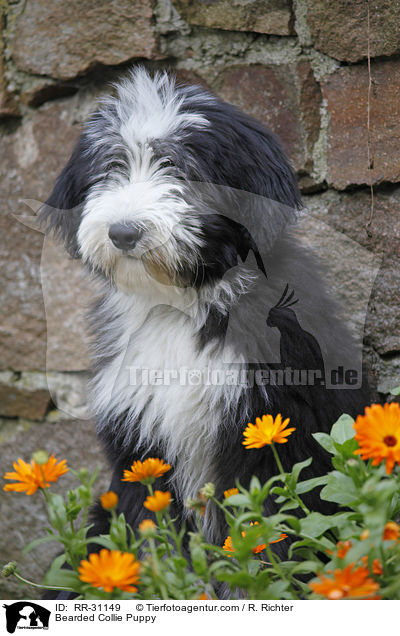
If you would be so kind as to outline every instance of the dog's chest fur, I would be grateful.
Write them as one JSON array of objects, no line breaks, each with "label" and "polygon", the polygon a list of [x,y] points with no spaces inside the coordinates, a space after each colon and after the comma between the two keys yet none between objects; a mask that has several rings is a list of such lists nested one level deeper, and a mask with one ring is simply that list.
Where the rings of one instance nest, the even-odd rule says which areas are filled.
[{"label": "dog's chest fur", "polygon": [[108,296],[100,313],[101,321],[97,323],[98,370],[94,382],[93,400],[95,410],[101,417],[99,428],[100,435],[105,427],[113,427],[112,433],[126,449],[132,448],[132,458],[139,447],[145,453],[156,449],[174,468],[175,485],[182,499],[195,495],[200,487],[215,477],[214,454],[218,435],[227,423],[228,411],[239,400],[243,387],[205,380],[207,372],[227,369],[222,360],[222,343],[216,338],[204,346],[199,346],[198,325],[193,317],[167,304],[159,304],[147,296],[128,296],[115,292]]}]

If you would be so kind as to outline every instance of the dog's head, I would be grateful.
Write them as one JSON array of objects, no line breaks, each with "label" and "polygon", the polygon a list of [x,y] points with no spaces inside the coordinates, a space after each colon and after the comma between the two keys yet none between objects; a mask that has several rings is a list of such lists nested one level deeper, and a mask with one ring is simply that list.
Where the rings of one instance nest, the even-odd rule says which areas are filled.
[{"label": "dog's head", "polygon": [[198,287],[219,280],[252,250],[259,256],[254,234],[247,226],[244,205],[231,192],[251,193],[282,204],[292,211],[299,207],[300,199],[294,175],[278,142],[272,134],[252,119],[203,90],[195,87],[178,87],[164,74],[151,78],[144,69],[136,69],[117,87],[115,96],[106,99],[88,122],[68,163],[59,177],[53,192],[39,214],[46,227],[60,236],[73,257],[81,257],[83,261],[126,293],[148,286],[151,279],[167,284]]}]

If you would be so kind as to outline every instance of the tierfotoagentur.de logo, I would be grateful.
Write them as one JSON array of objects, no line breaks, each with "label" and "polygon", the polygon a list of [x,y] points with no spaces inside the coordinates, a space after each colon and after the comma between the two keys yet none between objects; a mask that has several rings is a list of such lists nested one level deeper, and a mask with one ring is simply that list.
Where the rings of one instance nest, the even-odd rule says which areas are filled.
[{"label": "tierfotoagentur.de logo", "polygon": [[48,629],[49,621],[51,612],[47,609],[35,603],[28,601],[22,601],[9,604],[3,604],[3,608],[5,608],[6,620],[6,628],[8,633],[13,634],[16,630],[23,629]]}]

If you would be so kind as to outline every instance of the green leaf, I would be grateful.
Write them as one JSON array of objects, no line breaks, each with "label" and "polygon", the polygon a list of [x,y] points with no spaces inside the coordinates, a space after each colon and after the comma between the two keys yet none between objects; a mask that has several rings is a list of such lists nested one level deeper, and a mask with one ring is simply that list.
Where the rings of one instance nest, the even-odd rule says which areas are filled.
[{"label": "green leaf", "polygon": [[47,493],[48,507],[48,512],[49,518],[51,525],[55,528],[61,533],[63,529],[67,523],[67,515],[64,500],[61,495],[49,492]]},{"label": "green leaf", "polygon": [[267,589],[265,594],[262,598],[274,600],[280,600],[285,597],[284,594],[288,587],[288,582],[283,580],[278,580],[280,581],[275,581],[269,585]]},{"label": "green leaf", "polygon": [[301,534],[305,534],[309,537],[315,538],[321,536],[328,529],[337,526],[334,515],[324,515],[320,513],[316,512],[312,512],[300,520]]},{"label": "green leaf", "polygon": [[335,443],[335,449],[346,459],[355,458],[354,452],[358,447],[358,441],[353,438],[346,440],[343,444]]},{"label": "green leaf", "polygon": [[53,536],[47,536],[39,538],[28,543],[23,550],[23,554],[27,554],[28,553],[37,547],[45,543],[52,541],[57,541],[57,536],[55,535]]},{"label": "green leaf", "polygon": [[312,512],[304,518],[300,519],[301,528],[301,532],[311,537],[318,537],[330,528],[339,528],[348,523],[352,513],[350,512],[337,513],[332,515],[323,515],[316,512]]},{"label": "green leaf", "polygon": [[302,562],[295,565],[292,570],[292,574],[303,574],[311,572],[316,573],[321,569],[321,561],[316,561],[307,560]]},{"label": "green leaf", "polygon": [[190,549],[191,561],[194,571],[200,576],[206,576],[208,569],[207,556],[205,551],[203,547],[191,541],[190,544]]},{"label": "green leaf", "polygon": [[336,541],[335,543],[331,541],[325,536],[321,536],[320,538],[306,538],[293,542],[289,548],[289,555],[290,557],[294,556],[298,557],[304,556],[304,560],[311,560],[315,555],[316,550],[320,550],[324,551],[329,550],[333,550],[336,545]]},{"label": "green leaf", "polygon": [[60,587],[68,587],[75,588],[81,585],[81,581],[80,581],[77,573],[69,569],[61,568],[65,563],[65,554],[61,554],[52,561],[50,568],[43,578],[43,584],[51,586],[55,588]]},{"label": "green leaf", "polygon": [[55,569],[48,572],[45,576],[43,580],[44,584],[55,588],[62,587],[68,587],[76,590],[76,587],[81,585],[81,582],[76,572],[69,570],[65,569],[61,569],[55,570]]},{"label": "green leaf", "polygon": [[261,489],[261,485],[259,479],[255,476],[253,475],[251,479],[249,489],[250,493],[252,493],[252,491],[260,491]]},{"label": "green leaf", "polygon": [[354,420],[351,416],[347,414],[343,414],[332,427],[330,436],[331,436],[333,440],[339,444],[343,444],[348,440],[354,437],[355,432],[353,426]]},{"label": "green leaf", "polygon": [[233,587],[241,587],[246,588],[252,585],[253,581],[253,577],[248,573],[243,571],[232,573],[216,573],[216,578],[220,581],[224,581],[229,583]]},{"label": "green leaf", "polygon": [[285,501],[290,495],[289,490],[286,488],[279,487],[275,487],[271,489],[271,493],[276,495],[280,495],[281,498],[282,496],[281,502],[282,500]]},{"label": "green leaf", "polygon": [[282,483],[282,478],[280,474],[278,474],[269,479],[262,487],[262,488],[260,492],[260,499],[263,503],[269,494],[271,488],[274,483],[278,482],[278,481]]},{"label": "green leaf", "polygon": [[213,575],[219,571],[217,570],[223,570],[224,573],[229,573],[229,571],[236,571],[236,567],[235,563],[232,559],[227,557],[225,552],[224,559],[216,561],[209,566],[209,576]]},{"label": "green leaf", "polygon": [[301,471],[312,463],[313,459],[311,457],[301,462],[297,463],[293,465],[291,473],[288,474],[288,478],[287,483],[290,488],[295,488]]},{"label": "green leaf", "polygon": [[294,510],[298,508],[299,508],[299,504],[295,501],[287,501],[286,499],[280,497],[276,500],[278,504],[282,502],[282,501],[286,502],[279,506],[279,511],[283,513],[289,510]]},{"label": "green leaf", "polygon": [[309,479],[302,482],[298,482],[296,486],[296,491],[295,489],[296,494],[302,494],[306,493],[319,486],[326,484],[327,480],[327,476],[325,475],[323,476]]},{"label": "green leaf", "polygon": [[296,533],[299,533],[300,531],[300,519],[294,516],[288,516],[286,520],[286,523],[290,525]]},{"label": "green leaf", "polygon": [[249,573],[253,576],[257,576],[256,575],[259,571],[261,566],[261,562],[259,560],[253,559],[249,561],[248,566]]},{"label": "green leaf", "polygon": [[321,499],[328,501],[335,502],[339,504],[346,505],[353,504],[359,500],[360,496],[359,492],[357,491],[351,478],[337,471],[333,471],[327,475],[328,478],[327,485],[323,488],[320,494]]},{"label": "green leaf", "polygon": [[93,485],[97,479],[100,471],[101,466],[97,464],[88,482],[89,487],[93,486]]},{"label": "green leaf", "polygon": [[396,387],[390,390],[390,393],[395,396],[396,396],[400,395],[400,386]]},{"label": "green leaf", "polygon": [[251,502],[250,503],[250,499],[247,495],[241,494],[236,494],[231,496],[227,499],[223,501],[225,505],[234,506],[249,506]]},{"label": "green leaf", "polygon": [[102,546],[108,549],[119,549],[118,545],[110,539],[110,537],[106,535],[91,537],[89,538],[91,539],[87,539],[87,543],[94,543]]},{"label": "green leaf", "polygon": [[332,454],[335,454],[334,440],[327,434],[325,433],[313,433],[312,435],[317,442],[327,451]]}]

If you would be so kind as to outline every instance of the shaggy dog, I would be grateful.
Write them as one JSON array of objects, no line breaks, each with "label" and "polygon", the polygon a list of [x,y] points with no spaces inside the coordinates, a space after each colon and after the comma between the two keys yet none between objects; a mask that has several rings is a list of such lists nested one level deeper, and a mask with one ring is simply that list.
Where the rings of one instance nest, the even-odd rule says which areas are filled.
[{"label": "shaggy dog", "polygon": [[[113,468],[111,489],[119,495],[119,508],[134,529],[149,512],[142,506],[147,492],[142,484],[121,482],[123,472],[137,459],[161,457],[174,467],[153,486],[173,493],[172,516],[191,527],[191,512],[183,505],[207,482],[213,482],[218,497],[238,481],[246,487],[252,474],[264,481],[277,472],[270,447],[250,450],[243,447],[243,430],[260,415],[281,413],[297,430],[279,450],[285,469],[311,456],[314,462],[302,473],[304,478],[319,475],[331,467],[328,457],[311,435],[316,431],[327,431],[343,411],[355,415],[367,401],[360,376],[353,368],[353,341],[323,283],[317,262],[302,245],[295,226],[302,206],[295,176],[277,139],[258,122],[200,88],[179,86],[164,73],[151,78],[144,69],[136,69],[116,87],[115,96],[105,99],[88,122],[40,217],[48,229],[60,237],[73,257],[82,259],[96,282],[99,297],[91,312],[94,376],[90,395],[98,433]],[[221,545],[226,537],[226,523],[214,506],[207,505],[203,523],[207,539]],[[94,533],[108,532],[108,514],[99,507],[93,511]],[[316,491],[304,497],[311,509],[323,509]],[[272,498],[265,503],[266,515],[276,511]],[[338,385],[338,374],[349,380]]]}]

